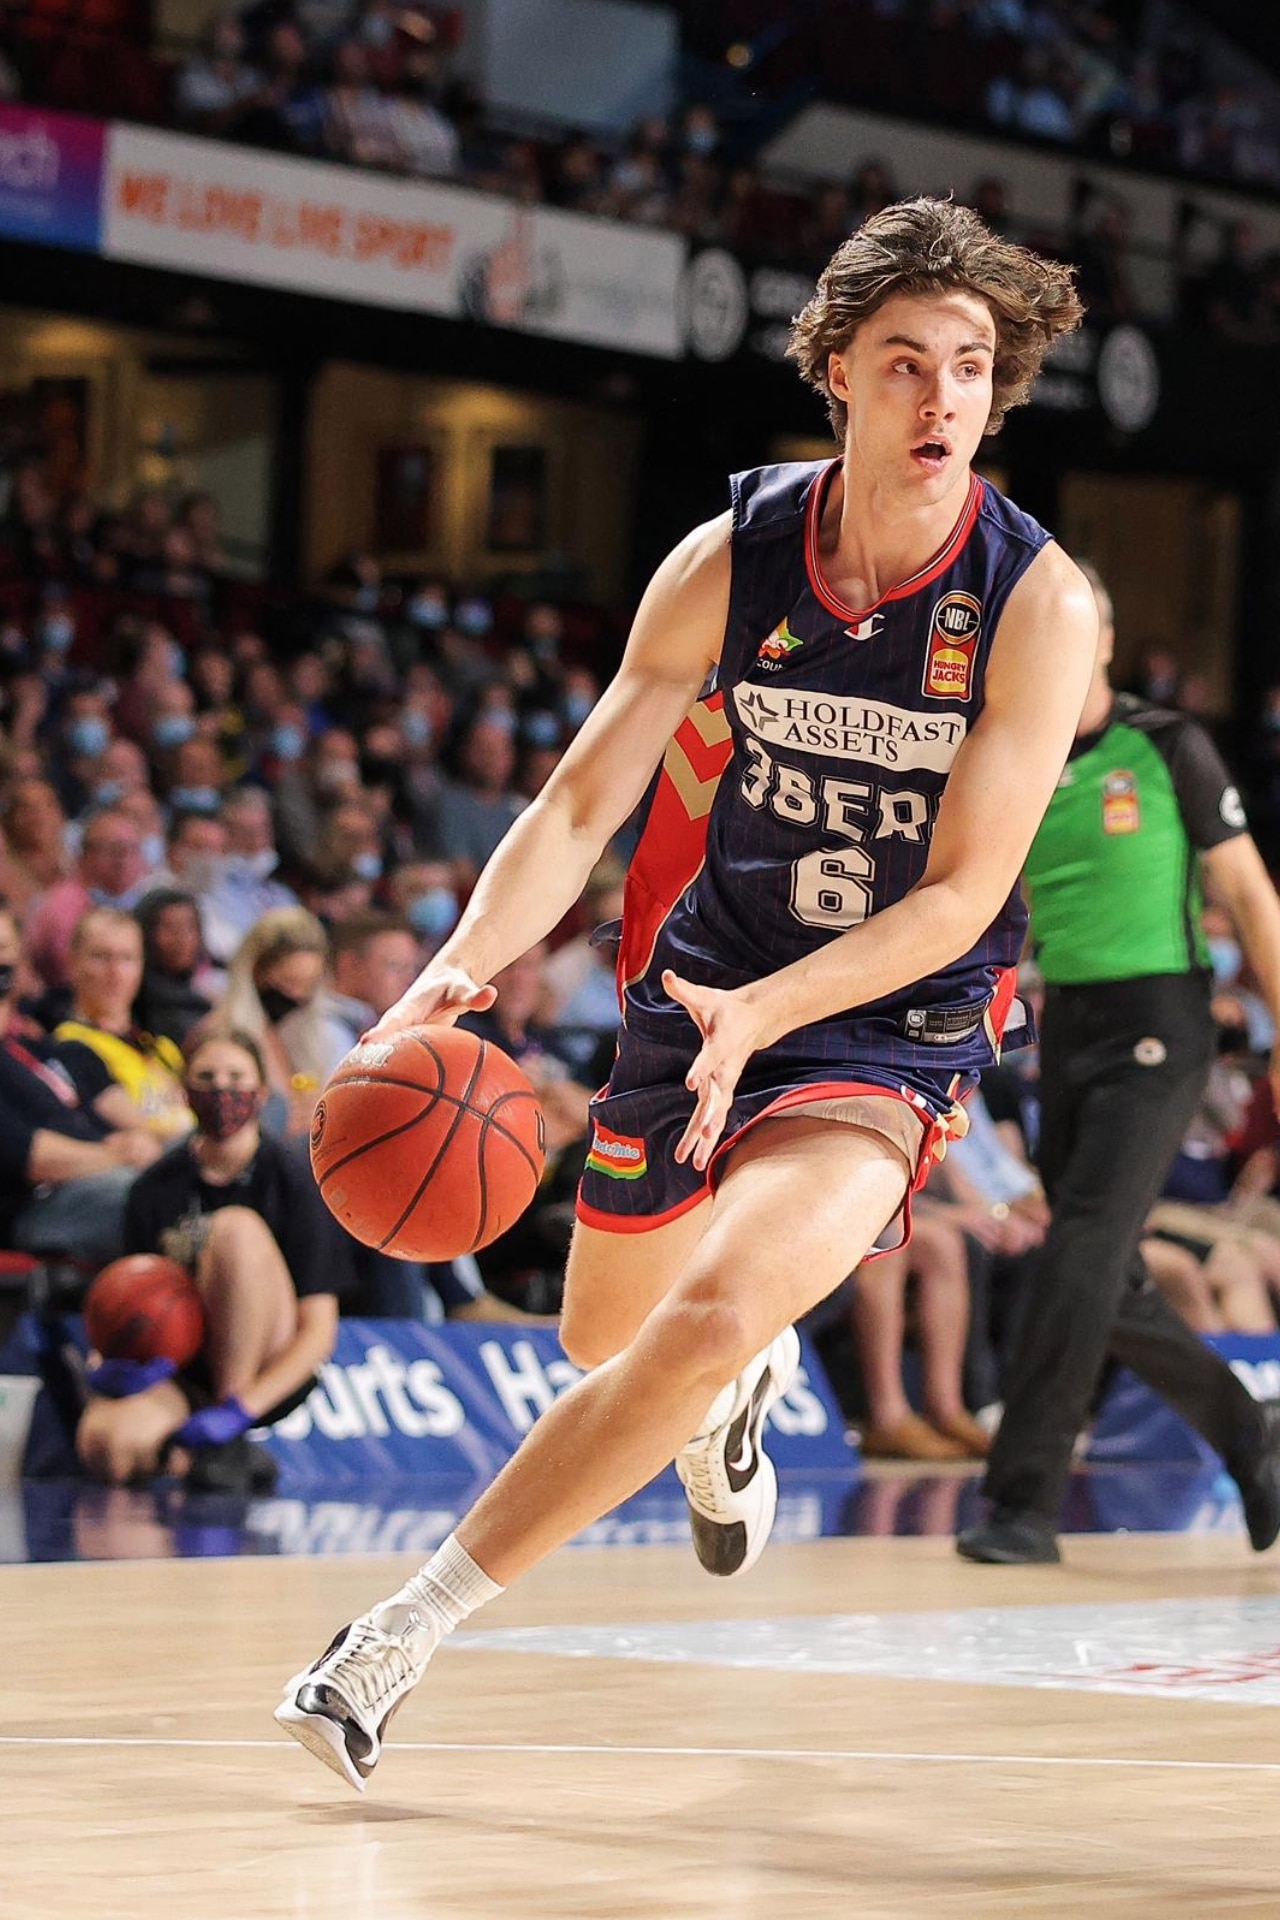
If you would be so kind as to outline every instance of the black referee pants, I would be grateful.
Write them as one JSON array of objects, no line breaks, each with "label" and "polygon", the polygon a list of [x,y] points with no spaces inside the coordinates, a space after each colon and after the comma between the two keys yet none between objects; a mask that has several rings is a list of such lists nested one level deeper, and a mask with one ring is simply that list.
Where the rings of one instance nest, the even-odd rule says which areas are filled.
[{"label": "black referee pants", "polygon": [[1041,1174],[1053,1213],[1006,1380],[1004,1413],[983,1486],[990,1499],[1056,1524],[1075,1445],[1108,1356],[1126,1365],[1173,1406],[1224,1458],[1229,1469],[1247,1464],[1263,1433],[1257,1405],[1226,1364],[1189,1329],[1151,1283],[1138,1250],[1143,1224],[1200,1100],[1215,1048],[1207,978],[1198,973],[1048,990],[1041,1054]]}]

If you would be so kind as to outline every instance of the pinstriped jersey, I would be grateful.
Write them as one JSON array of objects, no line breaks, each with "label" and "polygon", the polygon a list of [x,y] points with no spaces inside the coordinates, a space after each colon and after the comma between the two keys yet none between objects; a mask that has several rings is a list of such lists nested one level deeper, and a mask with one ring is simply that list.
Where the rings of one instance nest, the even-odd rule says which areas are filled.
[{"label": "pinstriped jersey", "polygon": [[[976,475],[952,535],[922,570],[861,610],[843,603],[823,577],[818,539],[822,510],[840,462],[768,466],[733,477],[730,606],[715,686],[686,719],[669,747],[628,881],[620,971],[628,1026],[657,1039],[681,1013],[660,988],[664,966],[696,982],[732,987],[777,971],[901,898],[924,874],[940,799],[957,752],[981,712],[989,649],[1010,592],[1050,535]],[[886,1042],[922,1011],[990,1003],[1021,952],[1027,917],[1017,887],[975,946],[936,975],[856,1012],[883,1027]],[[990,1061],[990,1041],[976,1037],[974,1065]],[[821,1041],[824,1053],[839,1051],[838,1035]],[[947,1064],[971,1064],[949,1046]]]}]

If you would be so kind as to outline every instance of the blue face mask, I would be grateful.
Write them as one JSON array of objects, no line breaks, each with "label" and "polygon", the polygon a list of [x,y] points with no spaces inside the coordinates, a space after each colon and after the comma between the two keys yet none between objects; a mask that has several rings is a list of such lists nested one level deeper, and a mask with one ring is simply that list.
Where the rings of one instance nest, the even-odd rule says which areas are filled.
[{"label": "blue face mask", "polygon": [[167,797],[170,807],[204,813],[217,813],[219,806],[219,793],[213,786],[185,786],[172,789]]},{"label": "blue face mask", "polygon": [[481,599],[469,599],[460,603],[456,611],[456,623],[461,631],[471,636],[483,636],[491,631],[493,623],[492,610],[488,602]]},{"label": "blue face mask", "polygon": [[96,784],[92,790],[92,796],[95,803],[101,805],[111,805],[122,798],[125,790],[121,782],[108,780]]},{"label": "blue face mask", "polygon": [[378,609],[380,598],[379,591],[376,587],[364,586],[357,590],[353,599],[354,608],[361,613],[370,614],[375,613]]},{"label": "blue face mask", "polygon": [[188,664],[185,649],[175,643],[171,643],[169,651],[170,668],[173,676],[179,679],[187,678]]},{"label": "blue face mask", "polygon": [[78,718],[72,722],[67,732],[67,738],[72,751],[78,756],[95,756],[105,749],[110,739],[110,732],[105,720],[91,715]]},{"label": "blue face mask", "polygon": [[1235,980],[1239,974],[1243,958],[1241,947],[1235,940],[1225,936],[1208,938],[1207,946],[1215,984],[1220,986]]},{"label": "blue face mask", "polygon": [[159,834],[151,834],[143,837],[140,844],[142,855],[149,868],[157,867],[163,862],[165,847],[163,836]]},{"label": "blue face mask", "polygon": [[434,887],[412,900],[407,907],[407,917],[415,931],[423,938],[438,942],[443,940],[453,929],[459,917],[458,903],[452,890],[444,887]]},{"label": "blue face mask", "polygon": [[448,623],[449,611],[447,602],[440,596],[433,594],[418,594],[409,604],[407,611],[409,620],[417,626],[428,629],[439,629]]},{"label": "blue face mask", "polygon": [[419,709],[410,709],[401,716],[400,730],[406,745],[412,748],[419,749],[430,744],[434,736],[434,729],[429,715]]},{"label": "blue face mask", "polygon": [[195,722],[189,715],[175,714],[161,715],[152,728],[152,741],[159,750],[170,750],[192,738],[197,730]]},{"label": "blue face mask", "polygon": [[372,882],[381,877],[384,863],[378,854],[368,851],[356,854],[351,862],[352,870],[358,878]]},{"label": "blue face mask", "polygon": [[536,748],[554,748],[560,743],[561,731],[560,722],[553,713],[542,709],[529,712],[523,724],[523,734],[527,743]]},{"label": "blue face mask", "polygon": [[65,653],[70,649],[75,637],[75,622],[68,614],[50,614],[40,623],[39,638],[43,648],[56,653]]},{"label": "blue face mask", "polygon": [[275,728],[271,737],[272,750],[279,759],[292,762],[301,758],[305,744],[301,729],[291,723],[283,723]]},{"label": "blue face mask", "polygon": [[595,702],[588,694],[575,692],[566,695],[563,704],[563,709],[567,723],[575,731],[582,725],[593,709]]}]

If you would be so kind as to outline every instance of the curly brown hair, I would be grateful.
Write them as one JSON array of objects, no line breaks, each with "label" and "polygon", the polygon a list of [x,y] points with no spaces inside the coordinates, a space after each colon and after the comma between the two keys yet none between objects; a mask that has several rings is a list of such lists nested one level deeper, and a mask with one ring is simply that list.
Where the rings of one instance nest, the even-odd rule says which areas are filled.
[{"label": "curly brown hair", "polygon": [[873,215],[838,248],[821,275],[814,295],[793,322],[786,355],[795,361],[804,380],[826,396],[828,414],[836,439],[844,441],[848,408],[832,394],[828,379],[829,355],[845,350],[858,327],[892,296],[960,290],[983,300],[992,312],[997,334],[993,371],[993,405],[985,432],[995,434],[1010,409],[1025,402],[1053,341],[1077,329],[1083,316],[1072,268],[1046,259],[993,233],[972,209],[947,201],[923,197],[894,204]]}]

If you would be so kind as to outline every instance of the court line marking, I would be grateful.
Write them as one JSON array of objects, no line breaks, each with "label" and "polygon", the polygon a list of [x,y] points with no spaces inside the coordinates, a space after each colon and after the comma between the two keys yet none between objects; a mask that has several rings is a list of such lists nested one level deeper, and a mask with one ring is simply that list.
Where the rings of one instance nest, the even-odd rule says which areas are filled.
[{"label": "court line marking", "polygon": [[[595,1756],[762,1760],[851,1761],[881,1763],[993,1765],[1062,1768],[1075,1767],[1280,1774],[1280,1763],[1215,1761],[1084,1755],[1074,1756],[956,1752],[672,1746],[637,1746],[579,1743],[397,1742],[392,1752],[561,1756]],[[226,1739],[155,1736],[34,1736],[0,1735],[0,1747],[41,1748],[171,1748],[205,1750],[289,1750],[283,1739]]]}]

